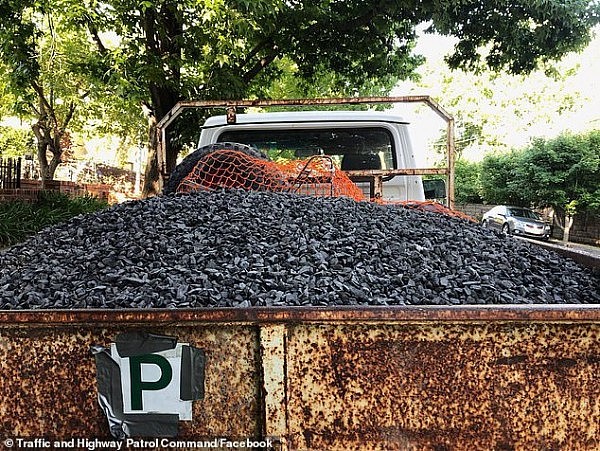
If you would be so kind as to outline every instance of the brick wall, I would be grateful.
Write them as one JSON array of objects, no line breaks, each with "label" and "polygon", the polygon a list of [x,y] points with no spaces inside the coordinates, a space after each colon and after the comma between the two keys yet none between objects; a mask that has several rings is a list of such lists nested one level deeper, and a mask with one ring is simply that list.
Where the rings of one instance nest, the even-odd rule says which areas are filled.
[{"label": "brick wall", "polygon": [[[570,234],[570,241],[578,243],[600,246],[600,215],[583,214],[576,216]],[[483,214],[496,205],[470,204],[456,204],[455,209],[480,220]],[[553,228],[553,238],[562,239],[563,232],[556,224]]]},{"label": "brick wall", "polygon": [[[47,181],[45,185],[45,189],[51,191],[57,191],[72,196],[80,196],[91,195],[108,201],[110,193],[110,185],[100,184],[78,184],[74,182],[64,181]],[[42,190],[41,181],[37,180],[26,180],[21,180],[21,188],[15,189],[0,189],[0,201],[22,200],[29,201],[35,201]]]},{"label": "brick wall", "polygon": [[480,221],[484,213],[495,207],[495,205],[479,204],[455,204],[455,209],[464,213]]}]

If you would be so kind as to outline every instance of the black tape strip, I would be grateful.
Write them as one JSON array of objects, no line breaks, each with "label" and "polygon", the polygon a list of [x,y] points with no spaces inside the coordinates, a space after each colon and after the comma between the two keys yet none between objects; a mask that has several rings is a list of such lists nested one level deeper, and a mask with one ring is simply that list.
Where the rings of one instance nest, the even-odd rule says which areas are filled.
[{"label": "black tape strip", "polygon": [[180,399],[184,401],[190,401],[204,399],[205,363],[206,359],[204,350],[189,346],[182,346],[182,361],[180,381]]},{"label": "black tape strip", "polygon": [[123,409],[122,392],[120,372],[120,366],[112,359],[109,349],[99,346],[92,346],[90,351],[94,354],[96,363],[96,372],[98,391],[99,403],[108,420],[110,431],[114,438],[122,439],[126,436],[122,428],[124,414]]},{"label": "black tape strip", "polygon": [[179,417],[177,414],[126,414],[123,424],[123,430],[128,437],[176,437],[178,433]]},{"label": "black tape strip", "polygon": [[150,354],[175,348],[177,344],[177,338],[173,337],[153,334],[141,331],[134,331],[120,334],[116,337],[115,342],[118,352],[121,357],[129,357],[146,354]]}]

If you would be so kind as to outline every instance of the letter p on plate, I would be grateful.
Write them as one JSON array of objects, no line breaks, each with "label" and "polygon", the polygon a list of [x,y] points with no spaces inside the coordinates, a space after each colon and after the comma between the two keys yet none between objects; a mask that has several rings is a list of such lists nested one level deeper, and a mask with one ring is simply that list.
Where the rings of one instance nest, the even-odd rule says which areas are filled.
[{"label": "letter p on plate", "polygon": [[[131,385],[131,410],[143,410],[142,391],[158,391],[167,387],[172,381],[173,372],[169,361],[165,358],[156,354],[147,354],[143,355],[133,356],[129,358]],[[160,370],[160,376],[157,380],[151,381],[142,380],[142,364],[151,364],[157,366]]]},{"label": "letter p on plate", "polygon": [[128,414],[161,413],[179,414],[179,420],[191,420],[192,414],[192,400],[185,401],[181,399],[182,356],[184,347],[190,347],[186,344],[178,343],[174,348],[156,352],[125,356],[120,356],[117,351],[116,345],[111,344],[111,354],[120,367],[121,390],[123,402],[123,413]]}]

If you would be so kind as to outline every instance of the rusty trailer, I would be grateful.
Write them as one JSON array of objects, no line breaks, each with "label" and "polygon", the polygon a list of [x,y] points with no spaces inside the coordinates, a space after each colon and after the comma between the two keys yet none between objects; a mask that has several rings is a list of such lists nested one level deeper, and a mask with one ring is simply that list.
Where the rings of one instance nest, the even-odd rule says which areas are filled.
[{"label": "rusty trailer", "polygon": [[98,401],[98,376],[91,346],[108,345],[121,333],[139,331],[175,337],[205,352],[202,398],[193,402],[192,421],[179,421],[177,440],[212,440],[217,438],[261,440],[268,438],[276,450],[456,450],[460,449],[513,450],[600,450],[600,305],[513,306],[278,308],[156,310],[0,311],[0,343],[2,394],[0,405],[0,435],[6,447],[10,440],[40,440],[110,439],[108,421]]}]

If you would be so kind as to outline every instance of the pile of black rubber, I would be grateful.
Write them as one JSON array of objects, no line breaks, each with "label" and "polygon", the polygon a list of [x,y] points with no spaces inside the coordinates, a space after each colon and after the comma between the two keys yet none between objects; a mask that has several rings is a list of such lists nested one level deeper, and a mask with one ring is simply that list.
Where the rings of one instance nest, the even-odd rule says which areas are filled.
[{"label": "pile of black rubber", "polygon": [[511,304],[516,303],[600,303],[600,277],[561,256],[513,238],[485,230],[476,224],[436,214],[353,201],[345,198],[317,198],[285,194],[232,191],[166,196],[124,204],[47,229],[23,243],[0,252],[0,309],[75,308],[161,308],[277,306]]}]

